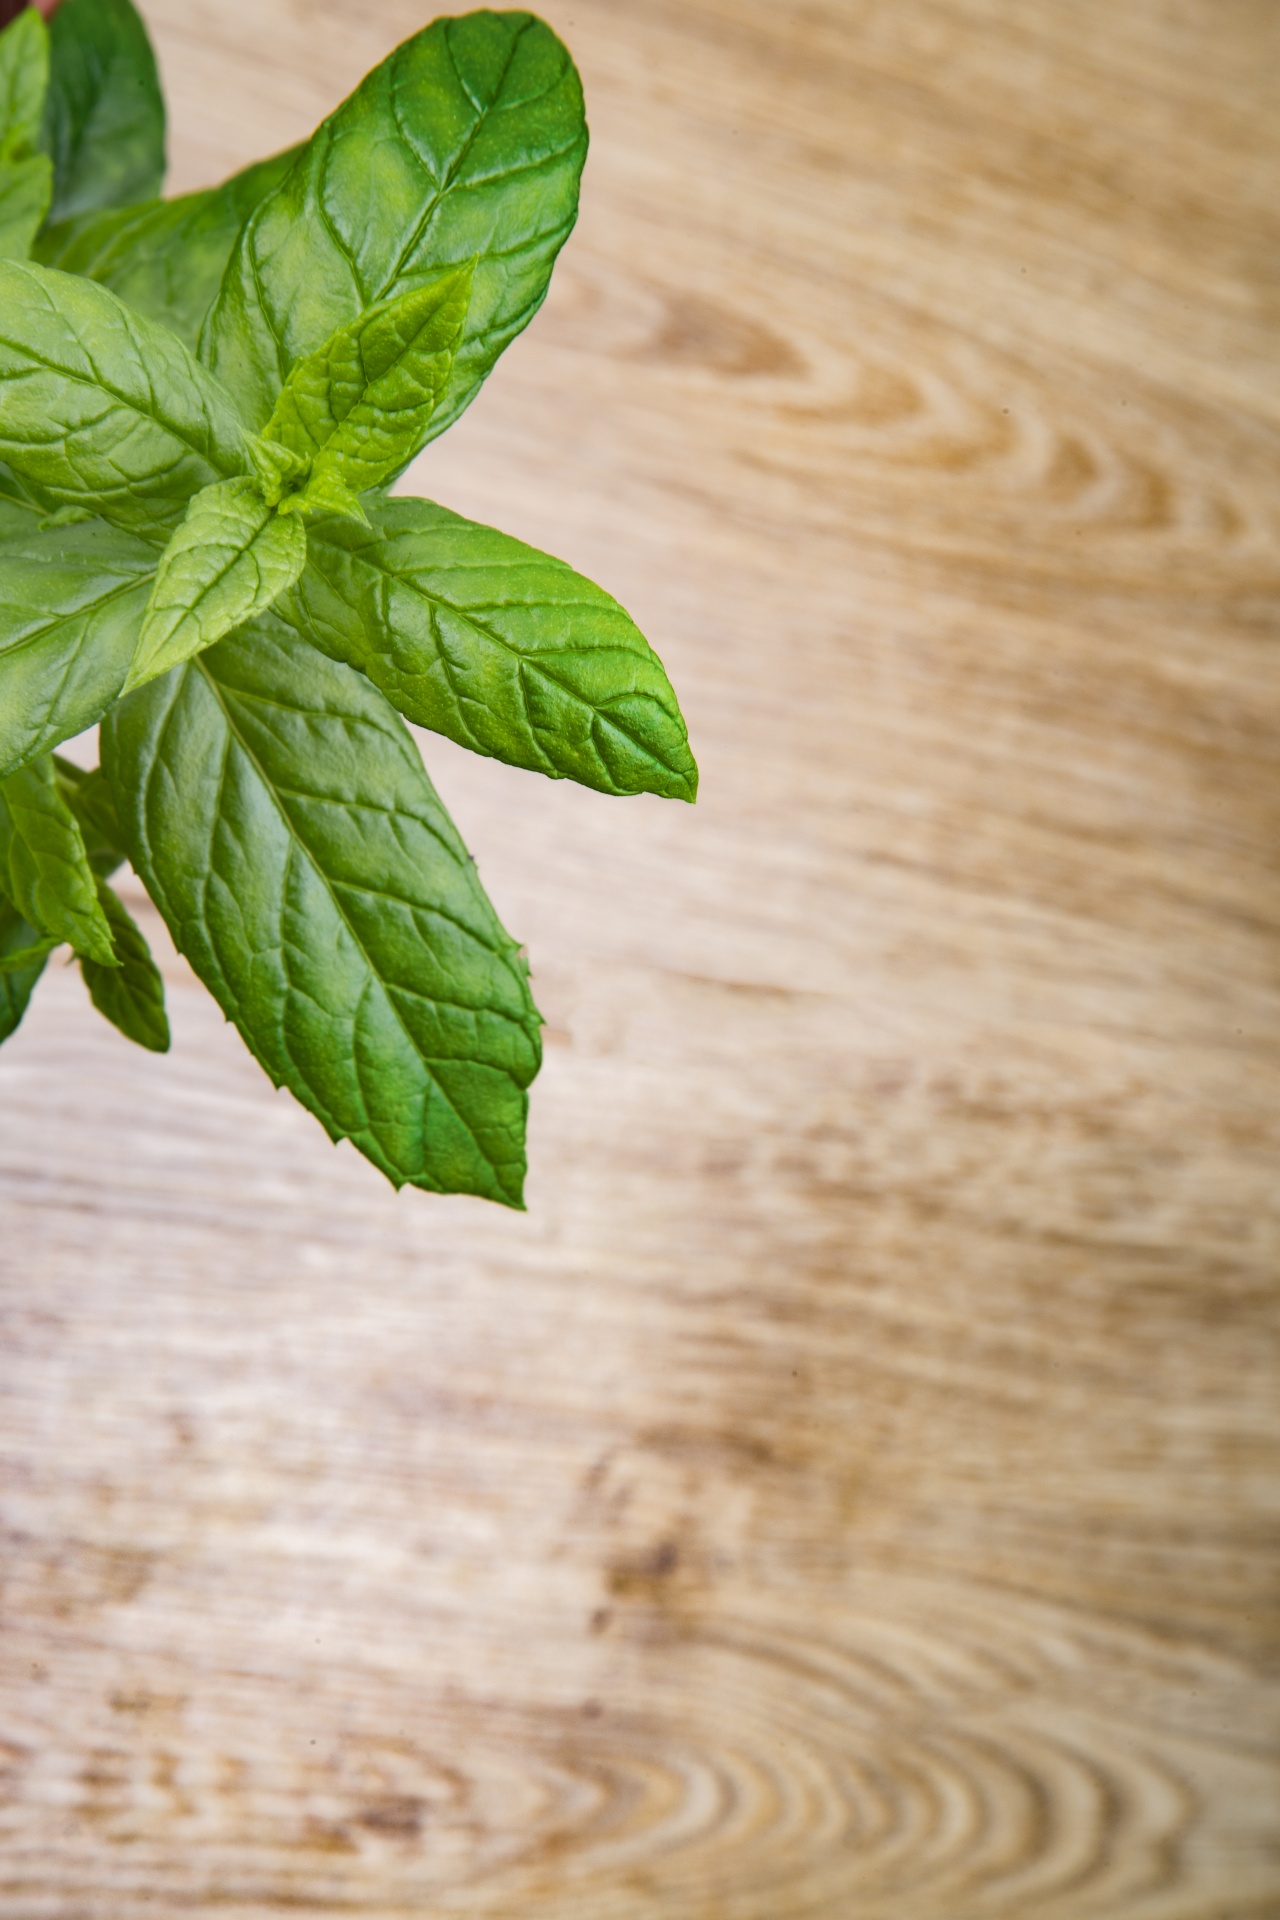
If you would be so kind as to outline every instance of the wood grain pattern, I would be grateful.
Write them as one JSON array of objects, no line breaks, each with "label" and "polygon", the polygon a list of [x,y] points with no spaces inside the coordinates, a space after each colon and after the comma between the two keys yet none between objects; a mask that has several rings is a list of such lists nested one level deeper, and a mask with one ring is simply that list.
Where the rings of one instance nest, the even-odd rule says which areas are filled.
[{"label": "wood grain pattern", "polygon": [[[348,1913],[568,1920],[1260,1920],[1280,1914],[1276,1326],[1280,1201],[1278,172],[1280,13],[1266,0],[645,0],[550,0],[583,70],[594,135],[582,218],[546,308],[461,424],[418,463],[416,488],[565,555],[632,608],[682,690],[705,780],[698,808],[608,800],[423,743],[506,922],[529,943],[548,1032],[527,1217],[388,1189],[268,1085],[170,952],[174,1055],[144,1058],[95,1021],[74,976],[59,969],[0,1062],[4,1288],[0,1908],[14,1920]],[[409,0],[149,0],[174,109],[175,186],[191,186],[301,134],[422,14]]]}]

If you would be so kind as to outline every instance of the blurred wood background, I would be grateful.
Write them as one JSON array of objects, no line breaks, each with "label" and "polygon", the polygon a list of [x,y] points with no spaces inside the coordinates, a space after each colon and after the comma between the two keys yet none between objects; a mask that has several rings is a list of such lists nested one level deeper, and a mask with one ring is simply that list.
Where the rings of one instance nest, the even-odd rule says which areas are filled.
[{"label": "blurred wood background", "polygon": [[[612,801],[423,743],[505,921],[530,947],[550,1045],[534,1100],[529,1214],[392,1191],[266,1082],[171,952],[172,1056],[145,1058],[95,1019],[76,977],[59,966],[0,1063],[3,1304],[0,1907],[8,1920],[136,1920],[139,1915],[468,1915],[480,1920],[1259,1920],[1280,1915],[1280,1407],[1275,1298],[1280,1237],[1280,359],[1280,8],[1256,0],[548,0],[583,70],[594,136],[582,216],[546,308],[413,486],[566,556],[629,604],[673,671],[704,768],[699,807]],[[301,135],[424,14],[420,0],[146,0],[172,99],[174,187],[197,185]]]}]

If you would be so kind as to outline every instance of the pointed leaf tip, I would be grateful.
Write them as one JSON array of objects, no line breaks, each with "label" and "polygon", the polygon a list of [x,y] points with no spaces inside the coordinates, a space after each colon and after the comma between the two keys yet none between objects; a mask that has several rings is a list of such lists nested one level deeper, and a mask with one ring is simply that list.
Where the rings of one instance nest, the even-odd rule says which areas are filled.
[{"label": "pointed leaf tip", "polygon": [[307,560],[307,535],[300,520],[273,511],[265,502],[257,479],[241,478],[205,488],[195,499],[162,555],[125,691],[131,691],[197,654],[269,607],[281,593],[296,582]]}]

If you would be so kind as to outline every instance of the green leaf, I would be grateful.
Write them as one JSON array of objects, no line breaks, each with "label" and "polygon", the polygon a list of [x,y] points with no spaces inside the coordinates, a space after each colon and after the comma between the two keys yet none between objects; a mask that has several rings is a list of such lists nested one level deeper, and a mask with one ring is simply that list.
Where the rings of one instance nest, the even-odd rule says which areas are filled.
[{"label": "green leaf", "polygon": [[587,140],[580,83],[568,52],[547,26],[526,12],[480,12],[437,21],[398,48],[316,132],[287,176],[247,221],[203,333],[201,354],[234,392],[249,423],[260,431],[290,370],[369,307],[421,284],[448,266],[476,259],[472,300],[446,392],[433,413],[428,434],[434,438],[465,408],[500,353],[542,304],[556,254],[573,226]]},{"label": "green leaf", "polygon": [[97,879],[108,879],[127,857],[113,795],[101,767],[87,770],[55,753],[53,760],[58,788],[80,827],[90,866]]},{"label": "green leaf", "polygon": [[366,679],[312,651],[272,614],[120,702],[103,725],[103,753],[133,863],[180,947],[276,1084],[287,1085],[336,1138],[347,1137],[393,1181],[521,1204],[526,1093],[539,1061],[538,1019],[517,950],[498,922],[404,726]]},{"label": "green leaf", "polygon": [[76,951],[109,966],[116,963],[109,929],[97,898],[96,885],[78,824],[57,786],[51,757],[47,757],[0,782],[0,886],[25,920],[40,933],[71,944]]},{"label": "green leaf", "polygon": [[0,1043],[9,1038],[21,1022],[33,990],[45,966],[50,947],[48,939],[31,927],[7,899],[0,898]]},{"label": "green leaf", "polygon": [[49,206],[52,181],[50,163],[45,155],[36,154],[23,159],[0,162],[0,258],[26,259]]},{"label": "green leaf", "polygon": [[[0,462],[0,523],[6,533],[29,524],[32,516],[40,517],[45,511],[45,507],[35,499],[32,490],[19,479],[6,464]],[[24,516],[20,521],[14,519],[12,508],[24,509]]]},{"label": "green leaf", "polygon": [[0,972],[18,972],[26,970],[36,959],[46,957],[63,943],[54,937],[46,936],[37,936],[30,945],[11,954],[0,953]]},{"label": "green leaf", "polygon": [[233,248],[247,215],[284,177],[299,151],[294,148],[242,171],[218,187],[164,201],[91,213],[45,228],[33,250],[41,263],[94,280],[108,287],[134,309],[166,326],[195,352],[207,311],[216,295]]},{"label": "green leaf", "polygon": [[311,528],[308,569],[279,609],[321,650],[365,672],[404,716],[483,754],[616,795],[647,791],[687,800],[696,797],[697,771],[678,704],[662,665],[628,615],[609,595],[558,560],[425,501],[403,498],[368,502],[371,532],[334,520]]},{"label": "green leaf", "polygon": [[382,485],[409,462],[425,440],[432,412],[448,381],[469,303],[474,264],[469,262],[425,286],[375,306],[335,333],[320,350],[294,366],[265,430],[265,439],[307,462],[312,479],[297,497],[303,502],[322,498],[331,480],[354,495]]},{"label": "green leaf", "polygon": [[165,171],[165,113],[154,56],[143,22],[129,0],[63,0],[50,19],[50,81],[44,119],[44,143],[54,163],[53,219],[60,220],[98,208],[119,206],[150,199],[158,192]]},{"label": "green leaf", "polygon": [[360,497],[349,488],[332,467],[321,466],[307,481],[302,491],[283,498],[280,507],[281,513],[304,513],[308,519],[335,516],[353,521],[365,529],[370,525],[365,507]]},{"label": "green leaf", "polygon": [[161,558],[126,687],[129,691],[188,659],[268,607],[298,579],[306,560],[307,536],[301,520],[274,512],[264,501],[257,481],[245,478],[210,486],[197,495]]},{"label": "green leaf", "polygon": [[16,507],[0,514],[0,776],[6,775],[97,722],[121,691],[132,660],[156,565],[155,548],[99,520],[42,531],[33,514]]},{"label": "green leaf", "polygon": [[242,473],[247,465],[243,433],[228,396],[167,330],[135,314],[113,294],[94,283],[30,263],[0,260],[0,457],[20,479],[40,489],[51,507],[84,506],[113,524],[162,544],[193,494],[218,479]]},{"label": "green leaf", "polygon": [[74,505],[64,505],[42,517],[39,524],[41,530],[59,530],[65,527],[92,521],[97,517],[86,508]]},{"label": "green leaf", "polygon": [[47,156],[38,149],[49,73],[48,31],[39,12],[27,7],[0,35],[0,257],[26,258],[49,207],[52,191],[52,168]]},{"label": "green leaf", "polygon": [[38,152],[49,76],[49,36],[43,18],[34,7],[26,7],[0,34],[0,159]]},{"label": "green leaf", "polygon": [[143,935],[114,891],[101,879],[98,884],[98,898],[114,939],[119,965],[107,968],[84,956],[79,963],[93,1004],[123,1035],[149,1050],[162,1053],[169,1051],[170,1033],[165,1007],[163,982]]}]

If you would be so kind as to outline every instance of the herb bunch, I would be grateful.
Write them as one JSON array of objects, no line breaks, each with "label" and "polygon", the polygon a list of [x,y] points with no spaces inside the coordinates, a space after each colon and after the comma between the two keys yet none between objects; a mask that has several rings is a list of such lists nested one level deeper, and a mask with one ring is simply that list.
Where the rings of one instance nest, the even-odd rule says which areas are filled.
[{"label": "herb bunch", "polygon": [[[692,801],[698,780],[677,701],[659,661],[621,606],[562,562],[432,503],[387,492],[415,455],[462,413],[503,349],[536,312],[575,214],[587,136],[577,70],[556,35],[531,14],[482,12],[438,20],[395,50],[305,143],[210,190],[163,202],[164,110],[147,33],[129,0],[65,0],[48,25],[30,8],[0,34],[0,1041],[16,1028],[52,949],[69,942],[96,1007],[133,1041],[162,1052],[170,1043],[161,983],[143,938],[108,881],[129,860],[188,960],[269,1075],[395,1182],[522,1205],[527,1091],[540,1063],[539,1021],[521,952],[497,919],[403,720],[511,764],[617,795],[646,791]],[[87,774],[52,750],[98,722],[103,765]]]}]

